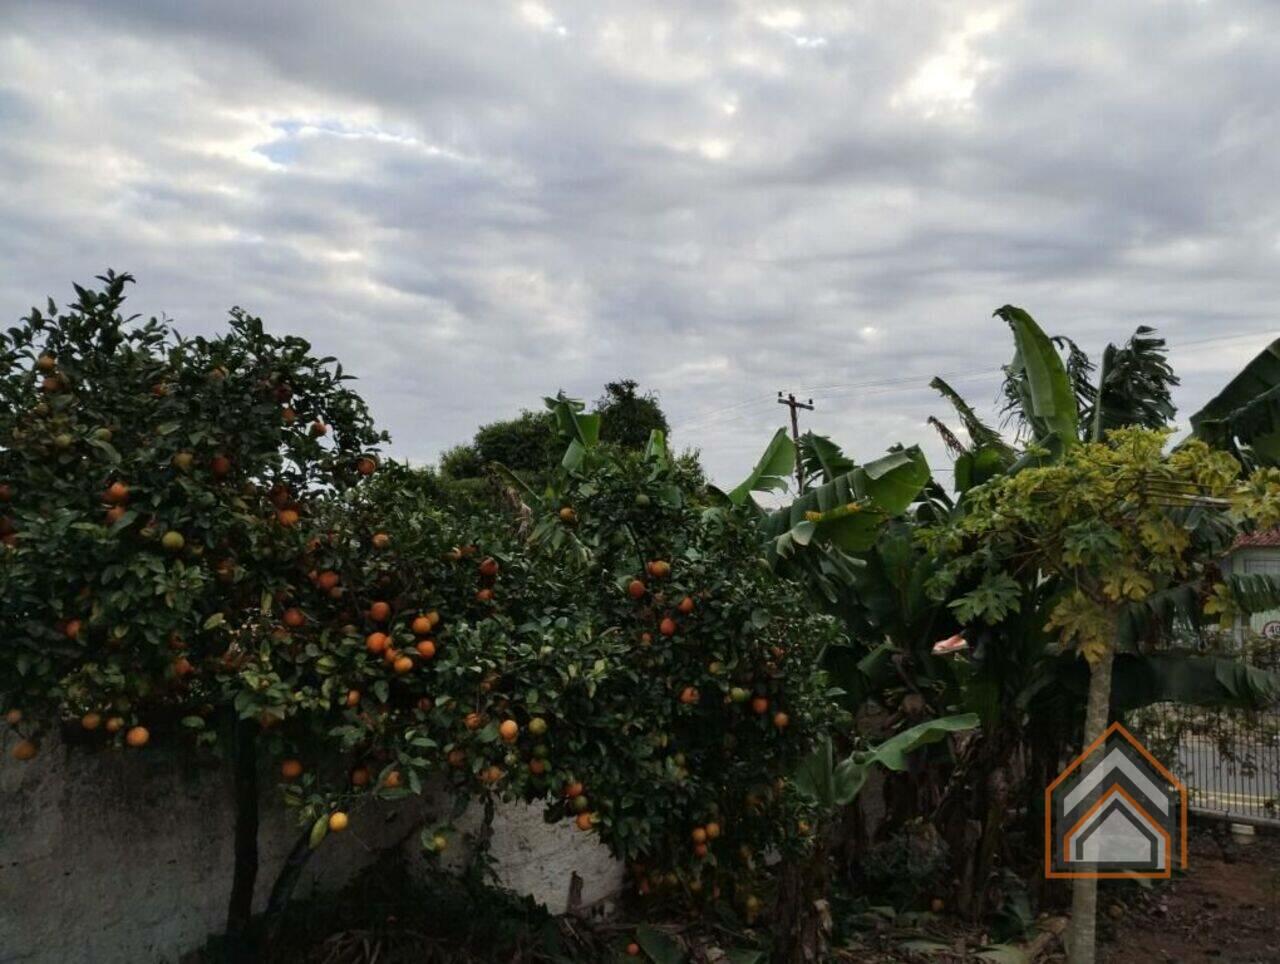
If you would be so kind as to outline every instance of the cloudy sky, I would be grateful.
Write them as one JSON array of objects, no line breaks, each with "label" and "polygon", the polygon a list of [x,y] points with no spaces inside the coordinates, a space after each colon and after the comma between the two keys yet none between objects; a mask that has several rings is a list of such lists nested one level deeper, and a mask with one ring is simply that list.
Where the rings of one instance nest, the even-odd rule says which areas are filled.
[{"label": "cloudy sky", "polygon": [[1184,383],[1176,400],[1189,415],[1274,334],[1280,298],[1280,5],[1271,0],[1005,0],[807,0],[789,5],[721,0],[468,3],[113,0],[0,2],[0,311],[7,320],[111,266],[137,275],[133,310],[171,315],[185,332],[216,331],[237,304],[341,357],[394,439],[393,454],[421,461],[556,389],[594,399],[606,380],[626,375],[659,392],[679,446],[699,446],[714,479],[735,483],[787,413],[774,401],[779,388],[816,400],[804,421],[867,459],[895,441],[924,443],[936,464],[949,465],[923,420],[946,410],[926,386],[940,372],[987,409],[1011,340],[991,310],[1012,301],[1094,353],[1146,322],[1165,333]]}]

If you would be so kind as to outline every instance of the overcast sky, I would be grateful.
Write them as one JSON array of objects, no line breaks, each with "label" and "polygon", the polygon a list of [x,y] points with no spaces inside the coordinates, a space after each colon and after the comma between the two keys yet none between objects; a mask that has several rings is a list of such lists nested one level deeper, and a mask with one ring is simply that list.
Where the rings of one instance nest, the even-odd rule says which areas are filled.
[{"label": "overcast sky", "polygon": [[136,274],[132,310],[170,315],[186,333],[216,331],[236,304],[342,358],[393,440],[392,454],[419,461],[558,389],[593,400],[605,381],[627,375],[659,393],[679,446],[699,446],[713,479],[736,483],[787,412],[774,401],[779,388],[816,400],[803,421],[867,460],[895,441],[923,443],[937,467],[950,465],[924,419],[948,411],[926,385],[939,372],[988,411],[1012,341],[991,310],[1010,301],[1094,353],[1146,322],[1166,334],[1184,384],[1175,399],[1186,417],[1275,334],[1280,294],[1280,4],[1274,0],[971,2],[916,0],[782,4],[701,0],[657,4],[590,2],[457,3],[115,0],[0,2],[0,313],[5,324],[109,267]]}]

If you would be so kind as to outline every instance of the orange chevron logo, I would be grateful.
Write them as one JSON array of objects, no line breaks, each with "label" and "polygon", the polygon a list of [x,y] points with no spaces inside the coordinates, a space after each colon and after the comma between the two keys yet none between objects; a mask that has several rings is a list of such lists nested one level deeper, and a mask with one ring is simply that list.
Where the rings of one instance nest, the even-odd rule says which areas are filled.
[{"label": "orange chevron logo", "polygon": [[1047,878],[1169,878],[1174,867],[1187,867],[1187,788],[1167,769],[1118,721],[1085,749],[1045,790],[1045,873]]}]

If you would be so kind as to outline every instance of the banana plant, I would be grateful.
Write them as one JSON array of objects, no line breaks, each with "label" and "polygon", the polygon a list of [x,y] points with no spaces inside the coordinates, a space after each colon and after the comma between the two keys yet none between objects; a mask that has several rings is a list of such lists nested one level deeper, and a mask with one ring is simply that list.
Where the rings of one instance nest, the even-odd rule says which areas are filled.
[{"label": "banana plant", "polygon": [[1232,454],[1246,467],[1265,466],[1280,466],[1280,339],[1276,339],[1253,359],[1211,400],[1190,419],[1193,436]]},{"label": "banana plant", "polygon": [[793,776],[794,785],[801,794],[823,808],[829,810],[852,803],[861,792],[872,770],[876,767],[898,772],[906,770],[908,755],[923,746],[938,742],[956,733],[974,729],[980,724],[977,715],[966,713],[926,721],[896,734],[873,748],[855,751],[837,763],[831,738],[824,738],[800,764]]}]

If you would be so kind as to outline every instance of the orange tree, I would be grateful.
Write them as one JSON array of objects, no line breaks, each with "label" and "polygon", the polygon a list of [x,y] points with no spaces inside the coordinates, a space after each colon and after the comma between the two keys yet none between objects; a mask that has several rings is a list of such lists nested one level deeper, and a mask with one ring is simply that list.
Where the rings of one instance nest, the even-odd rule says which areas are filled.
[{"label": "orange tree", "polygon": [[120,314],[129,275],[107,274],[99,291],[77,287],[78,301],[61,315],[52,301],[0,336],[0,457],[0,604],[5,612],[0,649],[0,692],[18,759],[34,758],[43,734],[60,725],[67,739],[97,747],[167,741],[219,751],[237,744],[241,810],[232,921],[247,918],[256,862],[255,733],[275,720],[272,706],[239,728],[228,723],[261,686],[251,657],[273,642],[257,630],[256,613],[295,593],[297,560],[315,542],[313,503],[358,481],[377,467],[373,450],[380,440],[361,401],[331,359],[317,359],[303,339],[271,337],[257,319],[235,309],[227,332],[215,338],[182,338],[161,321],[136,322]]},{"label": "orange tree", "polygon": [[[565,479],[554,504],[537,500],[531,519],[478,511],[461,517],[424,493],[415,472],[389,464],[372,486],[330,504],[333,528],[312,561],[313,586],[300,606],[306,620],[293,629],[260,697],[261,709],[286,715],[274,734],[286,795],[310,830],[294,851],[298,862],[369,796],[400,797],[443,784],[462,798],[544,800],[549,820],[568,819],[632,863],[639,892],[717,893],[731,879],[753,912],[752,870],[764,849],[804,845],[805,809],[783,779],[833,712],[814,656],[835,634],[832,621],[811,615],[765,565],[755,518],[744,509],[696,506],[681,489],[678,470],[664,456],[613,453]],[[422,832],[428,851],[443,850],[451,837],[446,814]],[[536,530],[531,546],[521,530]],[[336,599],[325,586],[344,588]]]}]

